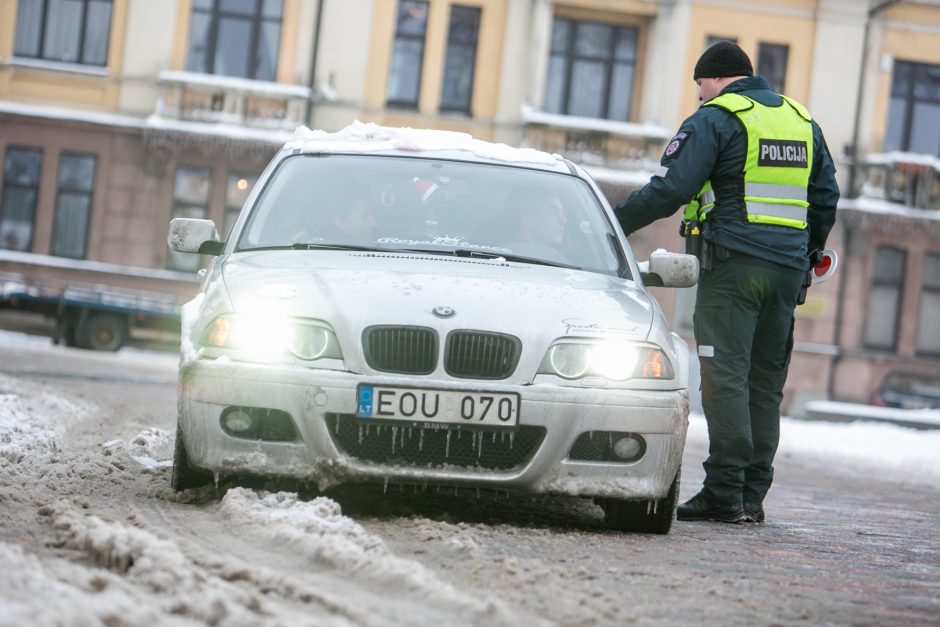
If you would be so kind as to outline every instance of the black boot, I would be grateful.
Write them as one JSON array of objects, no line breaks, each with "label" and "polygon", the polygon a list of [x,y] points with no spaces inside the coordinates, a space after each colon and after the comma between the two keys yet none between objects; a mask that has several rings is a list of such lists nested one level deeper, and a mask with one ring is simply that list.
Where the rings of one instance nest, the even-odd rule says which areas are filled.
[{"label": "black boot", "polygon": [[765,514],[761,503],[745,503],[743,507],[747,520],[744,522],[759,523],[763,523],[765,519]]},{"label": "black boot", "polygon": [[678,506],[677,513],[677,519],[683,521],[694,521],[711,520],[729,523],[738,523],[745,522],[747,518],[744,509],[741,505],[725,505],[714,503],[704,492],[700,492],[685,503]]}]

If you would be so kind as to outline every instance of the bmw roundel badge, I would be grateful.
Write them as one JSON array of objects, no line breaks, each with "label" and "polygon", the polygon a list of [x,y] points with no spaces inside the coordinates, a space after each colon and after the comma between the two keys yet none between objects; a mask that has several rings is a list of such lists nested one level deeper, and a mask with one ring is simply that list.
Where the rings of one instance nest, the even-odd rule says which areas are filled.
[{"label": "bmw roundel badge", "polygon": [[445,306],[437,306],[432,309],[432,314],[440,318],[449,318],[454,316],[456,312],[453,308]]}]

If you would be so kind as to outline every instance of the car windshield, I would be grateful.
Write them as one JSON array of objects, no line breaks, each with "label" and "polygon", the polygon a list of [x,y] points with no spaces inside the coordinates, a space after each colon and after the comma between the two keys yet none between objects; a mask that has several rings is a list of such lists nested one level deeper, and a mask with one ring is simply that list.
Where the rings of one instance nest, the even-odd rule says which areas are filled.
[{"label": "car windshield", "polygon": [[630,277],[621,247],[595,193],[586,182],[575,176],[510,166],[418,158],[365,155],[304,155],[287,157],[269,179],[238,236],[236,251],[275,248],[376,249],[474,257],[488,257],[573,268]]},{"label": "car windshield", "polygon": [[887,376],[881,386],[883,393],[889,393],[893,392],[923,397],[940,401],[940,380],[933,378],[908,373],[894,372]]}]

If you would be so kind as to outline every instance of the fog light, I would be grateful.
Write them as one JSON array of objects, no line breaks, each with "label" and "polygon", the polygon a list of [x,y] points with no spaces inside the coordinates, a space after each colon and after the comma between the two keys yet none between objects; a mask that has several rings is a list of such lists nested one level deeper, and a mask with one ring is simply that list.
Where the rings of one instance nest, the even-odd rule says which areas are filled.
[{"label": "fog light", "polygon": [[614,443],[612,449],[615,456],[622,460],[629,460],[638,457],[641,452],[642,446],[641,442],[637,439],[631,436],[618,438]]},{"label": "fog light", "polygon": [[253,420],[250,414],[246,411],[242,409],[235,409],[226,413],[223,418],[225,428],[232,433],[242,433],[247,431],[253,427]]}]

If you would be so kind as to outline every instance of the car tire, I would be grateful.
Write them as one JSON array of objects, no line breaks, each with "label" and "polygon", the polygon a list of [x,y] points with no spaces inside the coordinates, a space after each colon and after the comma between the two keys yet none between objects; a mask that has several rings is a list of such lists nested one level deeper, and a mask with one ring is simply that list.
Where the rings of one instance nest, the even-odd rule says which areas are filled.
[{"label": "car tire", "polygon": [[178,492],[184,490],[203,486],[213,482],[213,476],[209,472],[190,467],[186,450],[185,443],[179,422],[177,427],[171,478],[171,488]]},{"label": "car tire", "polygon": [[91,314],[75,331],[76,342],[79,347],[95,350],[114,352],[121,348],[126,340],[127,332],[127,321],[122,317],[117,315],[104,313]]},{"label": "car tire", "polygon": [[665,498],[655,501],[635,501],[615,499],[607,499],[603,504],[605,515],[605,520],[609,528],[620,531],[659,534],[664,535],[669,533],[676,514],[680,481],[680,472],[678,471]]}]

